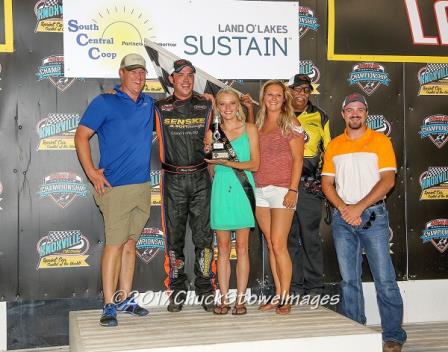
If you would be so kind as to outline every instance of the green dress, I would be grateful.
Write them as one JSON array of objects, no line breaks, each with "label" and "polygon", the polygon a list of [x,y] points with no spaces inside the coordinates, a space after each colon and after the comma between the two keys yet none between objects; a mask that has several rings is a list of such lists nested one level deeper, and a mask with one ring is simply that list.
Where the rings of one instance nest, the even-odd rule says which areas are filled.
[{"label": "green dress", "polygon": [[[211,228],[215,230],[233,230],[254,227],[255,221],[251,206],[246,194],[242,186],[233,169],[229,167],[221,165],[215,165],[215,170],[212,188],[211,205]],[[244,131],[242,135],[230,142],[240,162],[250,161],[250,146],[246,131]],[[255,191],[255,185],[252,173],[246,170],[245,171],[250,183]]]}]

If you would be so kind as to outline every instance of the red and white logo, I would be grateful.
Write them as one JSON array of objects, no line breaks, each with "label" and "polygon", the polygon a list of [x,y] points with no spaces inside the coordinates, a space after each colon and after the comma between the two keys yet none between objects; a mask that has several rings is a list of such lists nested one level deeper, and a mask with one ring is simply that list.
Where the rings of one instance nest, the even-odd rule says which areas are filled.
[{"label": "red and white logo", "polygon": [[136,245],[136,249],[137,255],[146,265],[161,251],[163,252],[165,245],[163,233],[159,228],[144,228],[140,237]]},{"label": "red and white logo", "polygon": [[439,218],[441,219],[434,219],[426,223],[425,228],[421,236],[420,237],[423,243],[431,242],[431,243],[440,253],[444,253],[448,248],[448,219]]}]

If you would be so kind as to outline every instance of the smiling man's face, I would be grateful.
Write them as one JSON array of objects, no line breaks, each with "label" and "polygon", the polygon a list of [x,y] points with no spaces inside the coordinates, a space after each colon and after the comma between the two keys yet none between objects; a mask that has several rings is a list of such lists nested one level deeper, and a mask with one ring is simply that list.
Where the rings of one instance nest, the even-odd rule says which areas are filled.
[{"label": "smiling man's face", "polygon": [[355,130],[362,128],[366,123],[368,112],[366,106],[361,102],[356,101],[346,105],[342,111],[342,117],[345,119],[346,127]]}]

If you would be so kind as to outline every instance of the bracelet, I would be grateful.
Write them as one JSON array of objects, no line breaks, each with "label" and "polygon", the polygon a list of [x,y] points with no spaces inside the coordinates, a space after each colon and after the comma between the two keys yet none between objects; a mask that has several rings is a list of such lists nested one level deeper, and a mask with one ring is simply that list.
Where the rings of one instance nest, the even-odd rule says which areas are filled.
[{"label": "bracelet", "polygon": [[292,191],[293,192],[298,193],[298,191],[293,189],[288,189],[288,191]]}]

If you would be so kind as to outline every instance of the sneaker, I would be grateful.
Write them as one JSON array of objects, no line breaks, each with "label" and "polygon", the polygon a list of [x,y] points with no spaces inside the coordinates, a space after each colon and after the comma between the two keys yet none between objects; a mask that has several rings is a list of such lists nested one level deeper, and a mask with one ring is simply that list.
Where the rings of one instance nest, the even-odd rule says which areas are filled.
[{"label": "sneaker", "polygon": [[111,303],[104,305],[102,315],[100,319],[100,325],[103,326],[110,326],[110,327],[118,325],[117,318],[116,319],[117,314],[115,305]]},{"label": "sneaker", "polygon": [[138,305],[133,296],[130,296],[121,302],[117,304],[116,305],[116,310],[120,312],[122,312],[136,316],[144,316],[148,315],[149,311],[146,309]]},{"label": "sneaker", "polygon": [[182,310],[183,306],[183,304],[177,304],[172,301],[170,301],[167,308],[168,312],[174,313],[179,312]]},{"label": "sneaker", "polygon": [[172,313],[180,312],[182,309],[186,299],[186,292],[184,291],[180,291],[178,292],[173,292],[170,296],[170,301],[167,310]]},{"label": "sneaker", "polygon": [[392,341],[386,341],[383,346],[383,352],[401,352],[402,350],[402,344],[398,343],[400,342]]},{"label": "sneaker", "polygon": [[207,312],[213,312],[213,311],[215,307],[215,302],[214,304],[215,297],[214,293],[210,293],[208,294],[200,295],[199,298],[202,308]]}]

